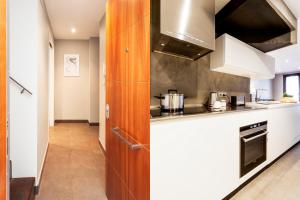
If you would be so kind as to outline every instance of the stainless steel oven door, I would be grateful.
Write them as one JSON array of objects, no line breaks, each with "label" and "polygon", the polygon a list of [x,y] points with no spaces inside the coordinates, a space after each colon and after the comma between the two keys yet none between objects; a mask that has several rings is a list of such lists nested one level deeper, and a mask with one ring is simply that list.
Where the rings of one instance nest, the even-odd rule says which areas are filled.
[{"label": "stainless steel oven door", "polygon": [[240,138],[241,152],[240,160],[241,158],[240,167],[240,177],[244,176],[246,174],[251,171],[265,161],[266,161],[267,149],[267,136],[268,132],[266,130],[262,130],[249,135],[247,135]]}]

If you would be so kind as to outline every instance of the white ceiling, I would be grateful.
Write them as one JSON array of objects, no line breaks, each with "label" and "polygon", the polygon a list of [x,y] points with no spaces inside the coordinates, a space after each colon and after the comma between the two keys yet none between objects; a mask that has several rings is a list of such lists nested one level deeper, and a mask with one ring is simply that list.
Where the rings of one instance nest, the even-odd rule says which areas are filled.
[{"label": "white ceiling", "polygon": [[[52,28],[56,39],[88,39],[91,37],[99,37],[99,22],[103,15],[105,11],[105,0],[44,0]],[[71,28],[76,28],[76,33],[71,33]]]},{"label": "white ceiling", "polygon": [[[103,15],[105,11],[105,4],[106,0],[44,0],[53,30],[55,39],[88,39],[91,37],[97,37],[99,30],[99,22]],[[276,58],[276,73],[284,73],[289,72],[300,71],[300,29],[298,32],[298,44],[283,48],[269,53]],[[284,0],[288,6],[298,19],[300,19],[300,4],[298,0]],[[216,0],[216,13],[226,5],[230,0]],[[75,27],[77,31],[75,33],[71,33],[71,28]],[[300,20],[298,23],[298,27],[300,27]]]},{"label": "white ceiling", "polygon": [[298,19],[298,30],[297,35],[298,43],[269,53],[271,55],[275,57],[276,59],[276,73],[300,72],[300,20],[299,22],[300,16],[300,2],[297,0],[284,0],[290,9]]}]

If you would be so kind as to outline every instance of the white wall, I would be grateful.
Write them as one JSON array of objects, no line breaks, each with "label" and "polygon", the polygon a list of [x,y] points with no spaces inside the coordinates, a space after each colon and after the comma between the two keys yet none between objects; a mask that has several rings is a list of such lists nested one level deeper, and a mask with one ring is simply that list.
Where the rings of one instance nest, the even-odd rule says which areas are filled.
[{"label": "white wall", "polygon": [[275,77],[275,79],[273,79],[273,89],[274,99],[276,100],[280,100],[283,96],[283,75],[281,74],[277,74]]},{"label": "white wall", "polygon": [[105,121],[106,123],[105,115],[106,95],[106,81],[105,72],[106,58],[105,60],[106,54],[105,52],[106,48],[106,35],[105,14],[104,16],[100,22],[99,35],[99,54],[100,52],[99,62],[100,68],[99,72],[100,82],[99,80],[100,88],[100,98],[99,96],[100,104],[100,114],[99,119],[100,124],[99,133],[99,139],[104,149],[106,148],[105,139],[105,132],[106,126]]},{"label": "white wall", "polygon": [[[10,157],[12,161],[12,174],[13,178],[18,177],[35,177],[37,170],[36,164],[37,162],[37,135],[37,83],[37,39],[37,28],[38,20],[37,9],[39,1],[35,0],[23,1],[13,0],[8,2],[8,33],[8,44],[10,76],[12,76],[30,90],[34,94],[31,96],[25,93],[21,96],[19,87],[11,82],[9,86],[10,94],[9,98],[10,110]],[[23,23],[25,18],[28,23]]]},{"label": "white wall", "polygon": [[99,38],[91,38],[89,41],[89,61],[90,79],[89,77],[90,85],[90,111],[89,122],[92,123],[98,123],[99,121]]},{"label": "white wall", "polygon": [[48,142],[48,95],[47,91],[48,87],[48,56],[49,26],[47,18],[40,1],[36,0],[21,1],[13,0],[8,2],[8,30],[9,74],[31,91],[33,94],[31,97],[28,93],[20,94],[20,88],[15,84],[11,82],[9,86],[10,124],[10,157],[12,161],[12,173],[13,178],[22,177],[36,177],[36,185],[39,180],[39,176],[42,166]]},{"label": "white wall", "polygon": [[[55,120],[89,120],[89,107],[90,102],[89,95],[89,40],[55,40]],[[80,77],[64,77],[64,54],[79,54],[80,58]]]},{"label": "white wall", "polygon": [[[253,94],[255,96],[257,88],[259,90],[258,93],[258,97],[262,99],[273,99],[273,84],[272,80],[251,80],[250,82],[250,86],[251,94]],[[263,90],[263,91],[261,90],[262,88]]]},{"label": "white wall", "polygon": [[38,98],[38,113],[37,118],[38,122],[37,143],[37,176],[36,183],[39,184],[43,166],[48,146],[49,140],[49,40],[53,38],[51,32],[50,25],[46,11],[45,6],[39,3],[38,10],[38,52],[37,50],[38,58],[38,64],[37,68],[38,76],[37,80]]}]

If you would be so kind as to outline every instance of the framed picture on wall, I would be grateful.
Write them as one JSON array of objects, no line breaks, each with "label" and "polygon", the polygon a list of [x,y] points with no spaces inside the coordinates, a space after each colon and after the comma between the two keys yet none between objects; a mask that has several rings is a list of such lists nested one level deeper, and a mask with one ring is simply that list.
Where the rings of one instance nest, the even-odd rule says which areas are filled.
[{"label": "framed picture on wall", "polygon": [[64,54],[64,76],[67,77],[76,77],[80,76],[80,67],[79,54]]}]

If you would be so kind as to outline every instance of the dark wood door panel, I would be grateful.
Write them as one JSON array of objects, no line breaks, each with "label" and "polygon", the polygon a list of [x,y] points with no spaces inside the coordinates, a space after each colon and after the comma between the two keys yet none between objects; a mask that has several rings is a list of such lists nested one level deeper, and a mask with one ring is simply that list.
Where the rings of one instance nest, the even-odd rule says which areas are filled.
[{"label": "dark wood door panel", "polygon": [[127,66],[126,58],[127,54],[126,50],[127,46],[127,16],[126,12],[127,8],[127,2],[124,0],[112,0],[107,2],[107,9],[108,9],[106,17],[106,58],[108,75],[107,78],[109,80],[119,81],[123,81],[127,80],[127,74],[126,64]]},{"label": "dark wood door panel", "polygon": [[107,0],[107,7],[106,15],[107,23],[107,31],[106,35],[107,39],[106,55],[107,68],[106,72],[107,76],[107,102],[110,107],[110,117],[106,122],[106,151],[107,168],[106,172],[107,194],[109,200],[136,199],[145,200],[150,199],[150,152],[145,148],[132,150],[130,147],[132,142],[143,144],[149,148],[150,142],[150,0]]},{"label": "dark wood door panel", "polygon": [[106,179],[106,185],[107,183],[106,192],[107,198],[110,200],[127,200],[128,198],[128,191],[127,187],[115,171],[112,166],[108,162],[106,165],[106,174],[107,172]]},{"label": "dark wood door panel", "polygon": [[128,48],[128,43],[126,38],[127,38],[127,32],[121,32],[123,33],[119,33],[114,36],[115,38],[113,42],[111,43],[114,45],[112,54],[111,73],[111,80],[115,81],[126,82],[128,81],[128,69],[127,65],[128,53],[129,49]]},{"label": "dark wood door panel", "polygon": [[[146,15],[150,15],[150,0],[128,0],[128,18],[127,23],[129,27],[130,27],[135,24],[137,24],[135,23],[141,19],[143,19]],[[147,23],[147,27],[148,26],[150,27],[150,23],[149,25]]]},{"label": "dark wood door panel", "polygon": [[139,143],[144,144],[150,144],[150,88],[150,83],[144,82],[139,82],[137,83],[130,83],[129,85],[128,98],[128,129],[127,131],[129,135]]},{"label": "dark wood door panel", "polygon": [[131,150],[128,151],[128,158],[129,162],[128,171],[128,183],[130,195],[128,196],[137,200],[149,200],[150,198],[150,152],[144,148],[141,148],[143,149],[133,151]]},{"label": "dark wood door panel", "polygon": [[127,183],[129,181],[127,180],[128,174],[127,170],[128,166],[128,162],[127,158],[128,156],[127,147],[128,149],[127,145],[122,142],[115,134],[111,129],[110,138],[109,151],[107,152],[108,156],[107,160],[111,165],[115,172],[120,178],[123,182]]},{"label": "dark wood door panel", "polygon": [[148,15],[143,18],[140,18],[133,26],[129,27],[128,44],[129,53],[128,54],[128,74],[130,82],[150,82],[150,15]]},{"label": "dark wood door panel", "polygon": [[110,29],[110,33],[119,33],[124,31],[128,27],[127,18],[128,20],[127,14],[128,16],[128,0],[110,0],[108,1],[107,2],[107,12],[108,22],[110,22],[106,25],[109,26],[113,29]]},{"label": "dark wood door panel", "polygon": [[126,131],[128,126],[128,86],[126,83],[122,82],[115,81],[111,81],[110,84],[111,84],[110,89],[110,124],[112,128],[116,128],[116,127]]}]

